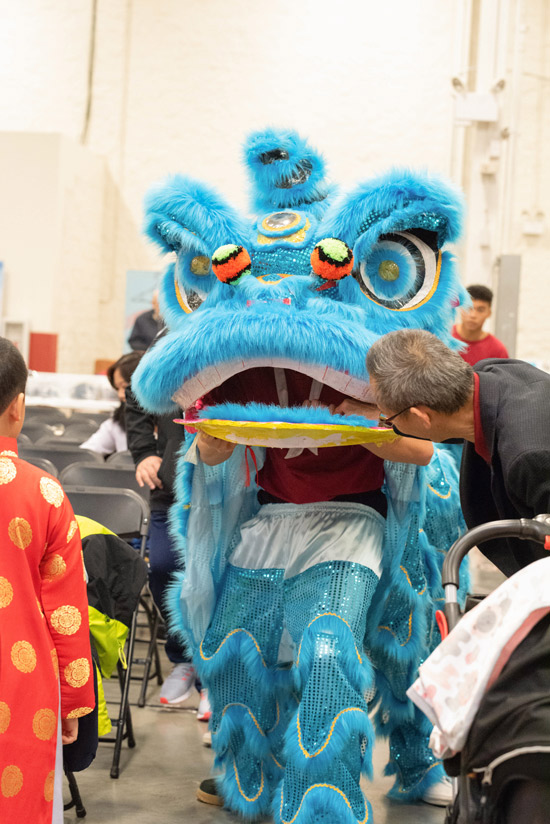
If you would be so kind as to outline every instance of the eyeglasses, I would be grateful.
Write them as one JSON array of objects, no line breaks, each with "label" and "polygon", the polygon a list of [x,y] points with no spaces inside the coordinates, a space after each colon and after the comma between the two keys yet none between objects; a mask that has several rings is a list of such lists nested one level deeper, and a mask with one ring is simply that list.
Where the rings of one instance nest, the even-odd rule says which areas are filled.
[{"label": "eyeglasses", "polygon": [[381,413],[379,417],[378,423],[380,427],[387,428],[394,428],[393,421],[399,416],[413,407],[419,404],[413,403],[394,415],[387,417]]}]

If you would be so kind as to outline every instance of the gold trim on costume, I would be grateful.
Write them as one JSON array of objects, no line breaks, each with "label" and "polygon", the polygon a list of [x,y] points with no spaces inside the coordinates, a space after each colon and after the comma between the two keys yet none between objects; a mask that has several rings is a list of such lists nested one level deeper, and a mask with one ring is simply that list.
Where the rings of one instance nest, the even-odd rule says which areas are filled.
[{"label": "gold trim on costume", "polygon": [[6,798],[13,797],[19,793],[23,785],[23,774],[20,768],[15,765],[9,765],[4,768],[0,781],[0,788],[2,795]]},{"label": "gold trim on costume", "polygon": [[12,460],[8,457],[0,457],[0,485],[9,483],[14,480],[17,474],[17,470],[15,465]]},{"label": "gold trim on costume", "polygon": [[44,741],[51,739],[55,732],[57,727],[57,720],[55,712],[47,707],[39,710],[34,714],[32,725],[33,731],[37,738]]},{"label": "gold trim on costume", "polygon": [[82,616],[80,612],[75,606],[67,605],[62,605],[55,610],[51,615],[50,622],[57,633],[64,635],[73,635],[79,630],[82,620]]},{"label": "gold trim on costume", "polygon": [[87,658],[80,658],[74,660],[67,665],[64,670],[64,675],[67,682],[70,686],[77,688],[84,686],[88,682],[90,675],[90,666]]},{"label": "gold trim on costume", "polygon": [[8,729],[11,719],[11,711],[7,703],[0,701],[0,734],[4,733]]},{"label": "gold trim on costume", "polygon": [[92,712],[94,708],[86,707],[82,707],[72,710],[66,717],[70,719],[82,717]]},{"label": "gold trim on costume", "polygon": [[0,608],[4,608],[8,606],[11,602],[13,598],[13,588],[10,582],[5,578],[0,576]]},{"label": "gold trim on costume", "polygon": [[47,802],[52,802],[54,795],[54,787],[55,769],[49,772],[44,784],[44,797]]},{"label": "gold trim on costume", "polygon": [[10,522],[8,526],[8,535],[13,544],[24,551],[30,544],[33,536],[32,529],[27,520],[21,517],[15,517]]},{"label": "gold trim on costume", "polygon": [[60,507],[64,498],[64,493],[62,487],[53,479],[43,476],[40,480],[40,491],[46,502],[52,505],[56,508]]},{"label": "gold trim on costume", "polygon": [[32,645],[27,640],[22,640],[13,644],[11,651],[11,659],[14,666],[22,673],[30,673],[35,669],[37,661],[36,653]]},{"label": "gold trim on costume", "polygon": [[69,527],[67,535],[67,543],[69,543],[78,529],[78,524],[76,520],[72,520]]},{"label": "gold trim on costume", "polygon": [[64,575],[66,568],[66,563],[62,556],[56,553],[49,557],[46,562],[42,566],[42,575],[45,580],[50,581],[54,580]]}]

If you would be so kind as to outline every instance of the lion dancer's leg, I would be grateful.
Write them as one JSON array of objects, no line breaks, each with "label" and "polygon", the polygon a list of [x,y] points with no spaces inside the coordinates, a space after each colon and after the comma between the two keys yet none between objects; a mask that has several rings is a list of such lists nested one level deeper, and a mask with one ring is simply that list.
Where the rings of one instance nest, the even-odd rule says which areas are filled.
[{"label": "lion dancer's leg", "polygon": [[282,601],[283,569],[243,569],[230,564],[227,569],[213,618],[200,647],[199,654],[195,659],[201,678],[208,688],[212,712],[212,746],[216,755],[216,766],[224,770],[217,781],[219,791],[227,807],[252,821],[268,812],[280,771],[272,757],[269,735],[280,719],[280,710],[275,692],[274,673],[282,628]]},{"label": "lion dancer's leg", "polygon": [[443,603],[440,566],[445,552],[461,532],[462,521],[458,504],[458,474],[446,455],[440,459],[437,452],[429,467],[424,470],[425,494],[419,506],[410,509],[402,531],[395,532],[403,552],[389,551],[379,589],[369,615],[369,651],[377,672],[377,697],[379,704],[376,720],[376,731],[389,739],[390,759],[386,769],[386,775],[395,775],[395,782],[388,796],[395,800],[409,802],[422,799],[431,787],[441,781],[445,773],[441,762],[436,759],[428,744],[432,726],[426,716],[417,709],[407,697],[406,692],[418,675],[418,668],[440,641],[440,635],[435,620],[435,609]]},{"label": "lion dancer's leg", "polygon": [[369,508],[358,504],[328,502],[302,506],[295,520],[293,542],[301,551],[292,553],[293,561],[287,566],[285,588],[285,624],[294,642],[295,650],[292,674],[299,705],[287,729],[284,752],[284,775],[274,799],[273,812],[277,824],[353,824],[371,821],[371,809],[360,788],[361,773],[370,774],[373,737],[366,699],[373,680],[371,665],[363,653],[366,613],[378,580],[384,519]]}]

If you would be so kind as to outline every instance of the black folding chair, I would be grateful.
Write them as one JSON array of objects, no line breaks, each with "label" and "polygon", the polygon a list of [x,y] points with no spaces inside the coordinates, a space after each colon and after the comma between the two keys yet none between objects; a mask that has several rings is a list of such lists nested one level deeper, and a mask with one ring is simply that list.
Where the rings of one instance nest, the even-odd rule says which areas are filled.
[{"label": "black folding chair", "polygon": [[[65,485],[64,490],[76,514],[93,519],[121,537],[126,539],[136,536],[140,537],[140,556],[144,559],[150,514],[148,504],[134,490],[109,487],[98,487]],[[100,741],[114,743],[114,752],[110,774],[112,778],[119,778],[119,765],[122,743],[127,738],[130,749],[135,746],[129,702],[129,692],[137,627],[137,608],[133,613],[127,645],[127,668],[123,669],[119,661],[118,670],[121,692],[118,719],[112,723],[116,728],[116,738],[101,738]]]},{"label": "black folding chair", "polygon": [[103,456],[90,450],[82,449],[74,445],[64,445],[55,443],[54,445],[46,444],[41,446],[34,444],[31,446],[22,445],[19,450],[20,457],[31,462],[33,457],[45,458],[53,463],[60,473],[67,465],[77,462],[104,464]]},{"label": "black folding chair", "polygon": [[35,445],[40,446],[69,446],[78,447],[92,435],[97,431],[98,427],[94,422],[91,421],[74,424],[70,424],[64,427],[63,431],[53,432],[46,433],[35,439]]},{"label": "black folding chair", "polygon": [[56,407],[44,406],[35,406],[31,405],[27,402],[25,412],[25,421],[34,421],[52,425],[67,424],[68,418],[63,411]]},{"label": "black folding chair", "polygon": [[146,544],[149,527],[150,513],[148,504],[143,498],[131,489],[111,487],[102,487],[87,485],[77,485],[67,484],[64,489],[72,505],[75,514],[86,516],[100,523],[124,539],[139,536],[140,540],[140,557],[145,557]]},{"label": "black folding chair", "polygon": [[147,486],[140,487],[136,480],[134,468],[117,466],[107,462],[102,465],[86,464],[79,462],[65,467],[59,477],[62,485],[81,485],[99,487],[110,487],[130,489],[136,492],[148,502],[150,490]]},{"label": "black folding chair", "polygon": [[80,442],[84,441],[96,432],[99,427],[95,422],[84,420],[80,422],[68,422],[63,432],[59,437],[63,440],[74,439],[80,438]]},{"label": "black folding chair", "polygon": [[20,433],[17,437],[17,442],[19,446],[23,445],[31,445],[32,441],[30,437],[22,432],[20,432]]},{"label": "black folding chair", "polygon": [[42,458],[38,456],[32,456],[32,457],[20,455],[20,457],[35,466],[47,472],[53,476],[57,478],[59,473],[57,469],[51,461],[45,458]]},{"label": "black folding chair", "polygon": [[[139,487],[135,477],[135,470],[131,468],[115,467],[105,464],[101,466],[89,464],[76,463],[68,466],[60,473],[59,480],[63,486],[83,485],[97,487],[113,487],[127,489],[131,489],[141,496],[148,504],[150,491],[147,486]],[[149,639],[136,638],[136,643],[140,644],[147,643],[148,647],[145,657],[136,656],[133,660],[133,664],[143,666],[143,676],[132,676],[132,680],[141,680],[141,690],[137,702],[139,707],[145,706],[148,685],[150,680],[155,679],[160,686],[163,682],[163,678],[157,639],[161,619],[148,590],[140,599],[140,605],[144,611],[147,623],[138,624],[138,628],[148,627]]]},{"label": "black folding chair", "polygon": [[129,451],[120,451],[112,454],[106,459],[106,463],[110,466],[131,467],[135,467],[133,457]]},{"label": "black folding chair", "polygon": [[47,436],[54,437],[58,428],[61,429],[61,426],[51,425],[41,420],[27,420],[26,417],[22,429],[22,433],[33,443],[42,438]]},{"label": "black folding chair", "polygon": [[74,410],[67,422],[68,425],[77,424],[83,422],[91,422],[95,424],[96,428],[103,422],[113,415],[111,411],[99,412],[89,412],[77,410]]}]

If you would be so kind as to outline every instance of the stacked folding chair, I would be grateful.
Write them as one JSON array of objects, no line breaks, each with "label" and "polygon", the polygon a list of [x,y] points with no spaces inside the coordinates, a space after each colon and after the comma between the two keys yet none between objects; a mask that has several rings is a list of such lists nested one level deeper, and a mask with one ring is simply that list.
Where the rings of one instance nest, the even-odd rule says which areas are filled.
[{"label": "stacked folding chair", "polygon": [[64,445],[60,443],[51,444],[51,443],[38,445],[34,442],[31,446],[24,444],[19,446],[18,451],[21,458],[32,463],[34,458],[44,458],[50,461],[57,469],[59,473],[68,465],[77,462],[93,463],[104,465],[104,458],[98,453],[86,449],[82,449],[75,445]]},{"label": "stacked folding chair", "polygon": [[[74,486],[113,487],[135,490],[148,504],[149,498],[149,490],[148,486],[140,487],[136,481],[134,468],[108,465],[95,465],[80,463],[76,463],[68,466],[61,472],[59,480],[63,486]],[[136,643],[148,643],[148,647],[145,657],[134,657],[133,664],[143,666],[143,676],[132,676],[132,680],[141,680],[141,688],[137,703],[139,707],[145,706],[147,690],[149,681],[156,678],[158,685],[162,684],[162,672],[160,658],[157,643],[157,638],[160,621],[160,615],[153,602],[148,591],[140,597],[140,604],[146,616],[149,640],[146,641],[136,637]]]},{"label": "stacked folding chair", "polygon": [[[99,739],[115,744],[110,774],[112,778],[119,778],[119,765],[122,743],[126,739],[130,748],[135,746],[129,702],[129,691],[137,626],[137,608],[139,600],[139,594],[147,579],[147,567],[144,559],[149,522],[149,508],[144,499],[132,490],[112,487],[100,487],[65,485],[64,489],[77,516],[84,516],[93,520],[110,530],[121,539],[140,536],[140,553],[130,550],[127,559],[131,562],[133,554],[135,560],[141,562],[131,567],[127,567],[123,577],[127,581],[130,576],[134,585],[133,590],[135,597],[127,619],[130,627],[126,651],[126,669],[119,660],[117,667],[121,691],[118,718],[112,722],[116,729],[115,738],[104,738]],[[99,563],[103,563],[108,567],[107,573],[114,581],[116,569],[110,568],[115,564],[122,568],[117,560],[111,557],[112,548]],[[89,561],[85,556],[87,568]],[[121,564],[127,561],[123,558]],[[98,536],[106,538],[110,536]]]}]

